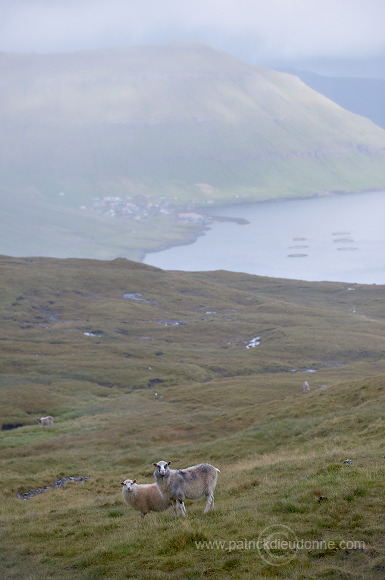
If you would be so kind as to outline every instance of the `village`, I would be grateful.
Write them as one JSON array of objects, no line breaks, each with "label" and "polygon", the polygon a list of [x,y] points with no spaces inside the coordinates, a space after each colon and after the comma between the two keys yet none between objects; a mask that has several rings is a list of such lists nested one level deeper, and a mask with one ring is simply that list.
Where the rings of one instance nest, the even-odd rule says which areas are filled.
[{"label": "village", "polygon": [[[212,221],[211,217],[193,210],[203,203],[199,200],[192,200],[188,205],[184,206],[180,205],[177,201],[178,198],[165,196],[151,197],[143,195],[122,197],[114,196],[95,197],[92,201],[91,210],[104,215],[114,217],[121,217],[138,221],[161,216],[172,216],[178,221],[184,223],[206,224]],[[210,204],[214,202],[209,200],[205,204]]]}]

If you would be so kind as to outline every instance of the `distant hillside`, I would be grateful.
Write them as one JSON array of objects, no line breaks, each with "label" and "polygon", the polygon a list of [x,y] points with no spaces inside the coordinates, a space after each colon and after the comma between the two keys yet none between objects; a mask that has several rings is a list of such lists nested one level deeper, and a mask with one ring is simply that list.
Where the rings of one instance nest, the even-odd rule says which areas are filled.
[{"label": "distant hillside", "polygon": [[287,71],[299,76],[307,85],[326,96],[346,109],[354,113],[368,118],[380,127],[385,128],[385,79],[365,78],[352,78],[328,77],[304,71],[294,71]]},{"label": "distant hillside", "polygon": [[260,199],[290,195],[305,195],[333,190],[355,190],[385,186],[385,133],[366,120],[351,114],[310,89],[293,76],[250,66],[206,46],[186,44],[45,55],[1,55],[2,95],[0,105],[1,119],[1,169],[3,183],[41,187],[49,194],[58,194],[61,190],[84,201],[94,194],[117,192],[128,194],[166,192],[182,195],[208,197],[198,184],[206,183],[215,188],[217,198],[239,195]]},{"label": "distant hillside", "polygon": [[[222,203],[327,194],[336,191],[358,191],[385,187],[385,132],[367,119],[350,113],[308,87],[295,76],[247,65],[230,56],[200,44],[178,44],[60,54],[0,54],[0,166],[4,216],[0,221],[3,237],[0,241],[0,252],[21,255],[29,253],[57,256],[110,257],[121,255],[138,259],[140,252],[175,241],[181,235],[170,233],[170,205],[213,202]],[[139,242],[137,228],[129,228],[135,239],[116,240],[116,220],[106,220],[106,215],[117,213],[105,204],[106,197],[135,197],[135,208],[145,207],[134,218],[155,219],[148,228],[140,226]],[[106,231],[102,251],[93,245],[99,231]],[[48,235],[51,243],[35,246],[34,239],[46,240]],[[166,225],[159,236],[157,227],[166,220]],[[125,218],[133,217],[125,207]]]}]

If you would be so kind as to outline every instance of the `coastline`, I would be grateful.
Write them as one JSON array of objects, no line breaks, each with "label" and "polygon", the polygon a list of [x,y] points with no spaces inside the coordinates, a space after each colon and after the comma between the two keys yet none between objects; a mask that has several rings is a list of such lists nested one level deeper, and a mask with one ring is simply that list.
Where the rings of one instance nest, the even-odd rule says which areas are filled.
[{"label": "coastline", "polygon": [[186,245],[190,245],[196,242],[199,237],[205,235],[205,232],[210,230],[212,222],[224,222],[235,223],[239,225],[247,225],[251,222],[244,218],[231,216],[224,216],[220,215],[220,211],[225,209],[252,206],[257,206],[265,204],[272,204],[276,203],[316,199],[323,198],[348,196],[358,194],[373,193],[385,191],[385,185],[384,188],[376,188],[367,190],[353,191],[348,191],[336,190],[309,195],[301,196],[279,197],[263,200],[254,201],[249,199],[240,201],[233,203],[218,203],[210,207],[204,206],[195,209],[206,218],[204,223],[188,224],[190,228],[186,228],[186,236],[184,240],[181,239],[160,244],[157,248],[150,251],[143,250],[138,261],[143,262],[148,255],[158,253],[172,248]]}]

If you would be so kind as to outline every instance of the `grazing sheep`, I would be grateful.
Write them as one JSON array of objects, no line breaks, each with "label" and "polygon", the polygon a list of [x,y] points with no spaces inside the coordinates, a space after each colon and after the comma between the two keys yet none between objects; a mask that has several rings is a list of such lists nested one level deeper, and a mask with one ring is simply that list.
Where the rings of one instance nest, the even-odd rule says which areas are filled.
[{"label": "grazing sheep", "polygon": [[46,417],[42,417],[37,419],[37,422],[42,425],[45,426],[51,426],[54,424],[54,420],[52,416],[48,416]]},{"label": "grazing sheep", "polygon": [[137,484],[135,480],[127,479],[123,482],[121,482],[123,499],[126,504],[141,512],[141,517],[144,518],[146,514],[152,511],[164,511],[173,505],[173,501],[167,497],[163,496],[160,492],[156,483],[150,484]]},{"label": "grazing sheep", "polygon": [[310,387],[308,382],[306,381],[304,381],[303,386],[303,393],[311,392],[310,391]]},{"label": "grazing sheep", "polygon": [[214,491],[216,486],[218,474],[221,471],[208,463],[204,463],[181,470],[170,470],[169,466],[171,462],[160,461],[152,464],[156,467],[154,474],[156,483],[161,493],[165,496],[175,500],[175,510],[179,507],[183,516],[187,515],[184,503],[184,499],[198,499],[206,495],[207,500],[204,513],[207,513],[214,505]]}]

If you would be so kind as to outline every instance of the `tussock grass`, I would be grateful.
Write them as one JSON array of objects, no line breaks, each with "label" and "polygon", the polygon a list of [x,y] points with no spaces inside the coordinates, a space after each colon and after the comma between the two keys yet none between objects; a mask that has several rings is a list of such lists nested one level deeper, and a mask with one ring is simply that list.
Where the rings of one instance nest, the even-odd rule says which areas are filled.
[{"label": "tussock grass", "polygon": [[[275,280],[221,272],[202,274],[169,273],[122,260],[110,262],[1,259],[3,291],[0,295],[2,328],[0,397],[3,423],[23,423],[23,427],[0,431],[1,460],[2,544],[0,563],[3,578],[136,578],[140,579],[183,578],[383,578],[385,555],[383,545],[384,416],[385,398],[383,287],[355,285],[349,292],[346,285]],[[220,469],[214,510],[203,516],[204,501],[186,502],[188,519],[175,518],[171,511],[149,514],[144,520],[122,502],[120,481],[130,476],[145,484],[153,481],[152,461],[171,460],[175,469],[207,460]],[[256,542],[279,530],[298,542],[296,548],[258,548]],[[49,487],[60,477],[87,476],[86,482],[69,482],[57,489]],[[49,413],[55,417],[54,427],[42,428],[35,419]],[[47,486],[46,492],[23,501],[16,494]],[[124,299],[125,292],[138,292],[150,303]],[[261,346],[246,350],[249,339],[261,335]],[[310,393],[301,393],[305,378],[311,385]],[[351,312],[352,300],[359,315]],[[165,325],[170,319],[179,325]]]}]

